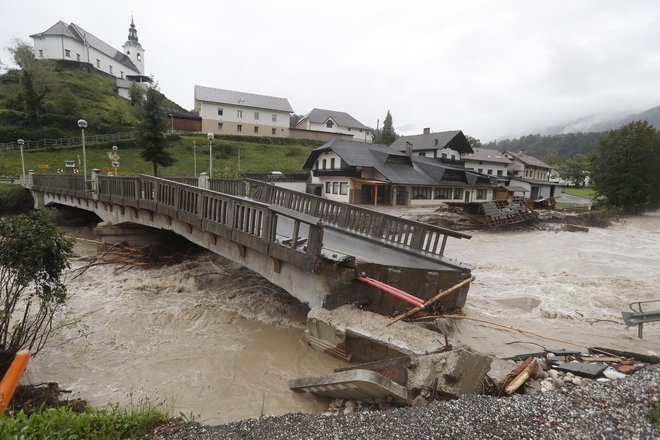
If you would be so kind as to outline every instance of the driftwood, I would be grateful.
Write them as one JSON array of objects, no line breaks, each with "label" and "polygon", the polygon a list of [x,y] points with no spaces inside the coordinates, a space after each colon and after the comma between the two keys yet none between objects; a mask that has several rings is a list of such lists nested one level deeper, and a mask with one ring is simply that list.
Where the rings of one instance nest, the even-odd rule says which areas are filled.
[{"label": "driftwood", "polygon": [[402,314],[401,314],[394,318],[394,320],[387,324],[388,326],[398,321],[406,318],[429,306],[433,304],[439,300],[455,292],[462,287],[470,283],[476,279],[472,276],[439,293],[421,305],[413,308]]}]

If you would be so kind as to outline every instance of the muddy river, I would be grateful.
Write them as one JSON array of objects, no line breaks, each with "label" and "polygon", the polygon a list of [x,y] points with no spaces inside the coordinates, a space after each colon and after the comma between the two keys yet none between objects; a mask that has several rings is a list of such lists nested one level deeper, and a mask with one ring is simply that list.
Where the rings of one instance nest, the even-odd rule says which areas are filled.
[{"label": "muddy river", "polygon": [[[189,262],[163,268],[116,273],[114,266],[98,266],[77,277],[69,273],[67,280],[71,299],[58,315],[58,323],[67,325],[29,365],[26,379],[34,383],[55,381],[98,407],[111,402],[129,403],[146,399],[163,404],[173,413],[196,414],[204,423],[215,424],[268,414],[323,411],[326,404],[311,396],[290,392],[285,385],[289,378],[327,373],[344,363],[307,347],[303,339],[306,309],[267,282],[243,268],[206,253]],[[548,348],[576,348],[570,344],[603,346],[660,354],[660,323],[646,325],[643,339],[637,339],[636,328],[626,328],[621,322],[621,312],[633,301],[660,299],[660,212],[632,218],[608,228],[592,228],[588,233],[535,231],[518,233],[474,233],[472,240],[450,240],[446,254],[473,265],[476,280],[471,287],[465,312],[472,320],[457,320],[451,337],[482,351],[500,355],[539,351],[538,344]],[[481,321],[492,322],[532,331],[536,336],[499,328]],[[76,250],[82,255],[94,253],[93,245],[80,241]],[[82,261],[74,261],[74,268],[86,264]],[[89,231],[75,230],[81,236]]]}]

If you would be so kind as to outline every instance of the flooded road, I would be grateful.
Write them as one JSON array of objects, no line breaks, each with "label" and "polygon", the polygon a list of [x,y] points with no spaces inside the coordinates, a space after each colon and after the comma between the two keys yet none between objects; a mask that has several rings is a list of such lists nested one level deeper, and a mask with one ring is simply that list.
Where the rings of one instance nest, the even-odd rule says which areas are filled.
[{"label": "flooded road", "polygon": [[[322,411],[326,406],[314,397],[289,391],[285,382],[292,377],[323,374],[346,364],[307,347],[302,337],[307,309],[250,271],[206,253],[194,260],[167,267],[114,274],[114,266],[96,266],[75,279],[71,273],[66,281],[72,298],[57,318],[72,324],[51,339],[50,344],[32,362],[26,373],[32,382],[55,381],[98,407],[110,402],[126,403],[146,398],[166,403],[173,413],[197,414],[204,423],[215,424],[268,414]],[[453,337],[481,351],[502,355],[539,351],[537,343],[549,348],[576,348],[563,341],[660,354],[660,323],[645,325],[644,339],[638,340],[635,329],[622,326],[621,313],[632,301],[660,299],[660,212],[632,218],[605,229],[593,227],[588,233],[539,231],[498,233],[476,232],[471,240],[450,240],[447,255],[473,265],[475,278],[464,310],[467,317],[526,329],[562,342],[495,328],[476,321],[458,320]],[[93,254],[92,246],[79,243],[76,250],[82,254]]]}]

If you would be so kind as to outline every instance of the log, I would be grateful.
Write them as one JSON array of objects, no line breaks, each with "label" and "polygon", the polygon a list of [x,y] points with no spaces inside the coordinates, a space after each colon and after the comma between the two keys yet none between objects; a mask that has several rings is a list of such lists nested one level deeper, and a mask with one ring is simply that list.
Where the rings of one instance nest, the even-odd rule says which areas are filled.
[{"label": "log", "polygon": [[474,276],[469,277],[471,278],[466,279],[443,291],[433,297],[423,304],[412,309],[411,309],[404,313],[397,316],[395,319],[386,325],[388,326],[402,319],[404,319],[412,315],[422,309],[428,306],[433,304],[439,300],[453,293],[465,285],[470,283],[475,280]]},{"label": "log", "polygon": [[505,388],[506,395],[510,395],[517,391],[527,380],[531,374],[532,369],[535,361],[530,356],[519,368],[524,365],[524,367],[513,379]]}]

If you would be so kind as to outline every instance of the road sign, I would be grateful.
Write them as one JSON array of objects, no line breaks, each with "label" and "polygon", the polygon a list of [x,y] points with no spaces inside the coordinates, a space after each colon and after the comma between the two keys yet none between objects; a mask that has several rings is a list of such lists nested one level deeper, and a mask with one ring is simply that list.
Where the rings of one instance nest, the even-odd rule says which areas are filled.
[{"label": "road sign", "polygon": [[36,166],[40,169],[47,169],[49,168],[49,164],[39,164]]},{"label": "road sign", "polygon": [[120,157],[116,152],[115,153],[111,153],[113,154],[110,156],[110,158],[112,161],[117,161],[121,158]]},{"label": "road sign", "polygon": [[65,167],[68,168],[75,168],[75,160],[65,160]]},{"label": "road sign", "polygon": [[112,163],[112,167],[116,167],[115,168],[120,166],[120,164],[119,160],[113,160]]}]

